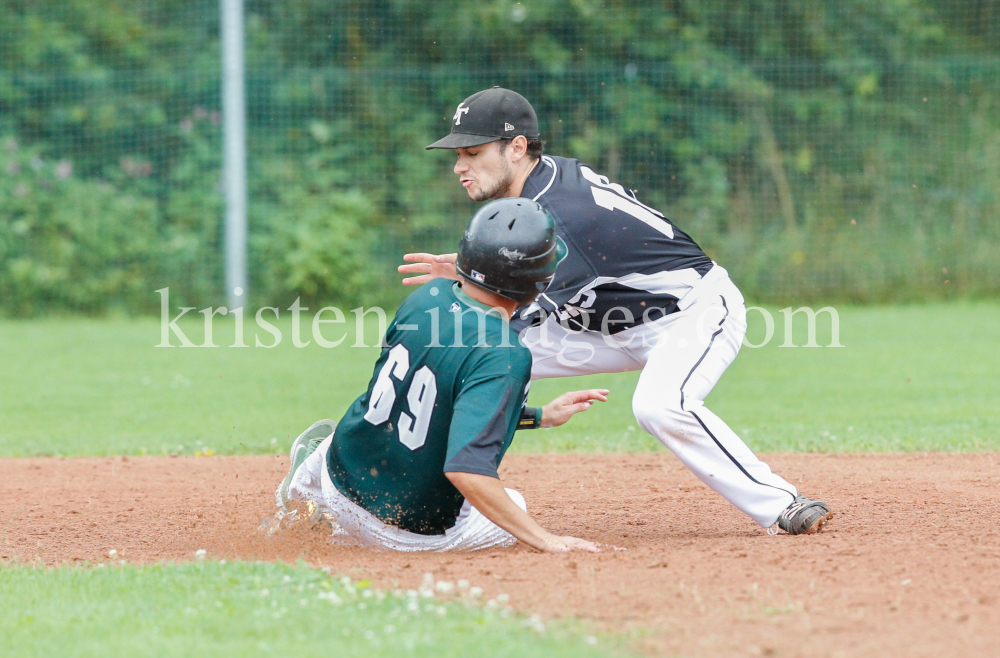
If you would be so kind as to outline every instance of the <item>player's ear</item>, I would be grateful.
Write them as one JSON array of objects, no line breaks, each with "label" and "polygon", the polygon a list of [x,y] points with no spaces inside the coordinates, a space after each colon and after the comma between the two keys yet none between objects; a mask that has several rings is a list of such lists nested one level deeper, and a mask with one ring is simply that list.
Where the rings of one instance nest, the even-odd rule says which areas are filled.
[{"label": "player's ear", "polygon": [[526,137],[522,135],[517,135],[512,141],[508,147],[511,152],[512,161],[516,161],[524,157],[527,152],[528,141]]}]

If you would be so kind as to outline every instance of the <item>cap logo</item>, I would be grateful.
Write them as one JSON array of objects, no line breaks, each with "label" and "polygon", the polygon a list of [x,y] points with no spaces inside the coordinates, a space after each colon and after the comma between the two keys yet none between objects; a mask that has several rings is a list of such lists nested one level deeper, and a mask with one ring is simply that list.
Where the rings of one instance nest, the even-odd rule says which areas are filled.
[{"label": "cap logo", "polygon": [[459,104],[453,117],[454,125],[460,125],[461,119],[463,114],[468,114],[470,108],[464,107],[464,101]]},{"label": "cap logo", "polygon": [[512,261],[524,259],[525,254],[517,250],[510,250],[506,247],[502,247],[498,250],[498,254],[503,256]]},{"label": "cap logo", "polygon": [[514,126],[510,124],[505,122],[505,126],[504,127],[505,131],[513,131],[515,127]]},{"label": "cap logo", "polygon": [[470,276],[474,280],[481,283],[485,282],[485,275],[475,270],[471,270]]}]

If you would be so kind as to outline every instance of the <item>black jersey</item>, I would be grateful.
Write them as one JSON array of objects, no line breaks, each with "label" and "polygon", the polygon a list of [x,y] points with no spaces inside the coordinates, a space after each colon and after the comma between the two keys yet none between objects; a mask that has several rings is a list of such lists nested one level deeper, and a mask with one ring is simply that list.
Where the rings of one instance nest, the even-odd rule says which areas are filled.
[{"label": "black jersey", "polygon": [[656,320],[677,311],[677,303],[714,265],[697,244],[658,211],[639,202],[633,192],[595,173],[589,166],[576,160],[545,155],[526,180],[521,196],[535,200],[553,215],[558,234],[569,247],[568,256],[560,263],[553,281],[535,303],[522,309],[511,326],[519,330],[546,314],[556,313],[560,321],[572,327],[614,334],[647,321]]}]

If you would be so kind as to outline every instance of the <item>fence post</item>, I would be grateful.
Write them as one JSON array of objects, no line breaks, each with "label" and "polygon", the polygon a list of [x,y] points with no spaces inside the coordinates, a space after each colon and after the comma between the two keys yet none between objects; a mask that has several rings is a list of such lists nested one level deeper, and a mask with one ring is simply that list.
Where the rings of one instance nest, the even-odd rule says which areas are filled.
[{"label": "fence post", "polygon": [[243,0],[220,0],[221,23],[223,144],[223,182],[225,194],[225,279],[227,304],[230,309],[246,306],[248,299],[247,264],[247,196],[245,91],[244,74],[244,33]]}]

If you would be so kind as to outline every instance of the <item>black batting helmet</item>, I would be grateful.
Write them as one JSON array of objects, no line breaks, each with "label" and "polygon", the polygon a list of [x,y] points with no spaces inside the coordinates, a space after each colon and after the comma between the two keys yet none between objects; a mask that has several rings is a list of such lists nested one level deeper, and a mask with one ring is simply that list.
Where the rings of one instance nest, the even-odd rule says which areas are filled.
[{"label": "black batting helmet", "polygon": [[473,217],[460,243],[456,265],[459,273],[475,285],[521,304],[528,304],[544,291],[553,278],[558,264],[567,254],[566,244],[556,235],[553,217],[539,204],[529,199],[515,197],[496,200],[482,207]]}]

